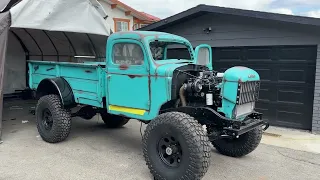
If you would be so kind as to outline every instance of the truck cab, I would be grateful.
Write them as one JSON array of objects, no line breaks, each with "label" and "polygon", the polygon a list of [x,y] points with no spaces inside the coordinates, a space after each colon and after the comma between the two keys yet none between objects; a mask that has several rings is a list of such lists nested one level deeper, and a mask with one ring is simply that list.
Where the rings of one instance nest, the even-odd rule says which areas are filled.
[{"label": "truck cab", "polygon": [[113,34],[108,38],[107,47],[107,77],[106,86],[108,90],[107,101],[107,108],[111,113],[124,115],[133,118],[144,120],[150,120],[155,118],[159,113],[161,107],[172,100],[179,98],[177,93],[179,89],[178,84],[171,85],[173,80],[173,75],[174,69],[187,65],[193,66],[199,64],[209,69],[212,69],[211,47],[207,45],[199,45],[195,51],[189,41],[182,37],[166,33],[158,32],[136,32],[122,32]]}]

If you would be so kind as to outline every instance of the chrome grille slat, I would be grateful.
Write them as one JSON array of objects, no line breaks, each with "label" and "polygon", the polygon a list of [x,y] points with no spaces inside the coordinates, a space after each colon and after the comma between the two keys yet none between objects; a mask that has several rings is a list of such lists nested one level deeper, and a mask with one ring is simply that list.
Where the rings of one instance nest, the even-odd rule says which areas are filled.
[{"label": "chrome grille slat", "polygon": [[240,82],[239,84],[238,99],[237,101],[239,105],[242,104],[248,103],[250,102],[254,102],[258,100],[259,93],[260,87],[260,81],[251,81],[247,82]]}]

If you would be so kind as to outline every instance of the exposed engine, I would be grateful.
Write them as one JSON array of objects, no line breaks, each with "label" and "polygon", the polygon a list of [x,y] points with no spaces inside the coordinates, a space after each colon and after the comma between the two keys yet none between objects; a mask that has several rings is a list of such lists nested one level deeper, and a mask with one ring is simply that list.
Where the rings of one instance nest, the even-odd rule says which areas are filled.
[{"label": "exposed engine", "polygon": [[181,100],[181,105],[184,106],[188,104],[193,105],[201,104],[203,105],[205,104],[209,106],[213,106],[212,105],[217,107],[221,105],[220,89],[218,85],[221,83],[223,74],[215,72],[215,71],[204,70],[199,72],[198,71],[197,76],[195,76],[190,74],[189,78],[187,80],[180,89],[179,95]]}]

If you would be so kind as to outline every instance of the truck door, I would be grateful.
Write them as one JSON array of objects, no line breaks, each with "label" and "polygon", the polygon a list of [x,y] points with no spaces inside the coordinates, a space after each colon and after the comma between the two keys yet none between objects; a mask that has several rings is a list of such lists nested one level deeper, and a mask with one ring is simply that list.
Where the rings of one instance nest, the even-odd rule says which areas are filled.
[{"label": "truck door", "polygon": [[211,46],[210,46],[206,44],[202,44],[198,46],[197,46],[195,50],[195,58],[197,62],[197,64],[201,65],[205,65],[206,66],[211,70],[213,69],[212,62],[212,51]]},{"label": "truck door", "polygon": [[142,116],[148,111],[150,107],[149,78],[149,62],[146,55],[146,52],[141,42],[135,40],[125,39],[127,40],[121,39],[123,40],[115,40],[111,45],[108,50],[107,61],[108,67],[107,79],[106,83],[108,92],[107,93],[107,107],[110,112],[114,114],[121,114],[126,115],[131,117]]}]

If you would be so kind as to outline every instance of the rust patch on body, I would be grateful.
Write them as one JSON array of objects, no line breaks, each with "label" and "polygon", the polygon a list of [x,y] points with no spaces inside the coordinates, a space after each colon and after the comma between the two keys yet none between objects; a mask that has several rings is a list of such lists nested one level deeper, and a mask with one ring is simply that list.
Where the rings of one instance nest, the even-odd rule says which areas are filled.
[{"label": "rust patch on body", "polygon": [[130,77],[132,79],[138,77],[139,78],[140,77],[144,77],[141,75],[135,75],[129,74],[128,77]]},{"label": "rust patch on body", "polygon": [[120,70],[126,70],[130,67],[129,66],[125,64],[121,64],[119,67]]},{"label": "rust patch on body", "polygon": [[39,68],[39,66],[37,65],[35,66],[34,67],[34,71],[37,71]]},{"label": "rust patch on body", "polygon": [[149,102],[149,107],[150,107],[152,103],[150,102],[152,102],[151,93],[151,78],[149,75],[148,80],[148,86],[149,96],[149,100],[150,104]]},{"label": "rust patch on body", "polygon": [[157,80],[158,76],[158,74],[156,70],[155,74],[154,78],[155,76],[155,80]]},{"label": "rust patch on body", "polygon": [[46,71],[49,71],[54,69],[54,67],[46,69]]}]

